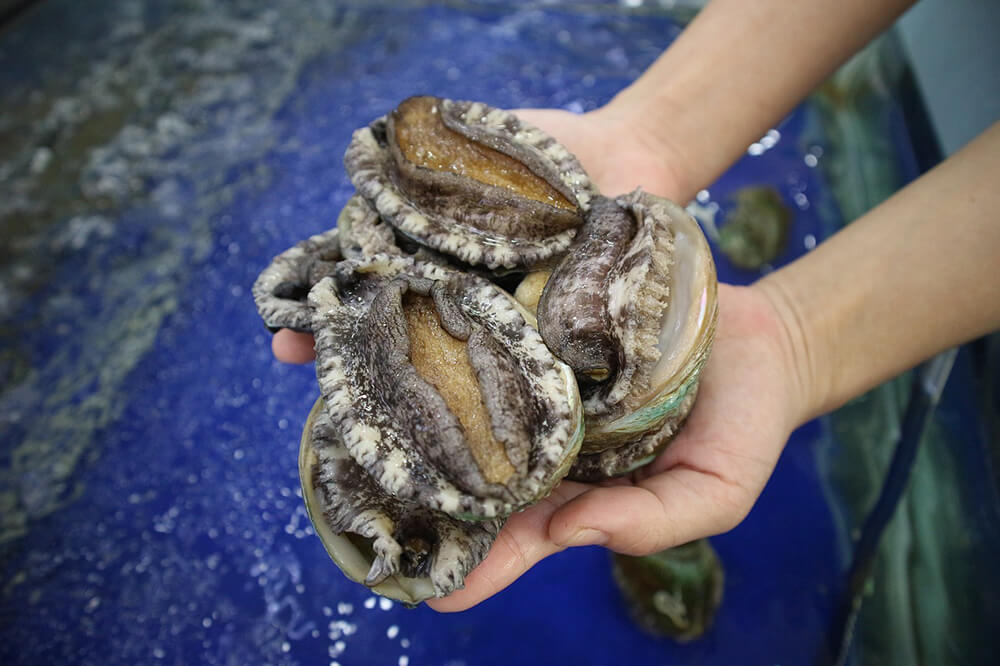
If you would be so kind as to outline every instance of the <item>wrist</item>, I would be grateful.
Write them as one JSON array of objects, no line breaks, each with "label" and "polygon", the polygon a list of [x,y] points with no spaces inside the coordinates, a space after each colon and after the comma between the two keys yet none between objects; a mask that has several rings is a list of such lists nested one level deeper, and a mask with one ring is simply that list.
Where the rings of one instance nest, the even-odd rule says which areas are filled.
[{"label": "wrist", "polygon": [[830,376],[820,365],[823,359],[830,357],[819,352],[822,340],[808,331],[808,323],[792,292],[783,281],[778,273],[774,273],[752,284],[749,289],[759,295],[771,320],[769,331],[777,350],[776,355],[782,364],[789,383],[788,401],[792,429],[823,413],[829,387],[824,384],[823,379]]},{"label": "wrist", "polygon": [[609,154],[625,155],[630,163],[616,166],[631,172],[644,174],[642,181],[635,184],[652,193],[666,197],[682,205],[691,201],[702,186],[691,177],[693,163],[682,151],[683,142],[670,133],[671,124],[662,122],[663,117],[674,117],[673,104],[664,96],[659,96],[653,105],[638,94],[632,94],[631,87],[625,89],[604,106],[588,114],[602,129]]}]

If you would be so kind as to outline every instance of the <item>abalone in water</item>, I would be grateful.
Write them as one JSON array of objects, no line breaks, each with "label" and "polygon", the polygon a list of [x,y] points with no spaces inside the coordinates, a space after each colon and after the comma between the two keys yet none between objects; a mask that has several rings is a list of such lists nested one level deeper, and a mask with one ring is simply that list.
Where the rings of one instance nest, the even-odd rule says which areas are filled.
[{"label": "abalone in water", "polygon": [[299,468],[309,514],[332,559],[351,577],[385,595],[410,603],[452,592],[487,553],[506,516],[543,498],[563,476],[592,480],[624,473],[650,460],[677,431],[694,402],[699,374],[711,345],[716,318],[714,267],[696,223],[676,204],[640,191],[612,200],[599,194],[569,150],[506,112],[480,104],[418,96],[354,134],[344,163],[359,193],[346,204],[335,230],[313,237],[279,256],[259,277],[253,292],[266,325],[313,332],[316,342],[317,372],[321,393],[303,433]]},{"label": "abalone in water", "polygon": [[613,577],[636,623],[650,634],[671,637],[681,642],[686,642],[702,637],[710,628],[722,599],[724,587],[724,574],[719,558],[708,540],[701,539],[644,557],[636,557],[619,554],[613,554]]},{"label": "abalone in water", "polygon": [[774,188],[767,186],[749,186],[736,191],[731,196],[734,205],[725,217],[725,222],[716,238],[719,248],[733,264],[742,269],[759,270],[776,259],[787,247],[792,215],[791,210]]}]

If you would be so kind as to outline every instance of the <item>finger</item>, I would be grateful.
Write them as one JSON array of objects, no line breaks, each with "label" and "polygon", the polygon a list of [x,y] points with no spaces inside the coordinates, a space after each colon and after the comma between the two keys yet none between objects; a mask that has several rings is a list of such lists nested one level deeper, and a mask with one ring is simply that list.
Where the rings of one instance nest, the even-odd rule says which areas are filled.
[{"label": "finger", "polygon": [[548,536],[549,521],[553,513],[566,502],[587,490],[589,485],[566,481],[557,486],[551,495],[525,510],[511,516],[498,536],[486,559],[465,578],[465,587],[444,598],[427,600],[427,605],[440,612],[456,612],[472,607],[507,587],[540,560],[563,549],[552,542]]},{"label": "finger", "polygon": [[275,357],[280,361],[288,363],[303,364],[315,360],[314,342],[312,334],[299,332],[288,329],[279,329],[272,338],[272,351]]},{"label": "finger", "polygon": [[644,555],[729,530],[744,518],[753,501],[752,493],[713,474],[686,467],[678,466],[656,476],[642,480],[633,486],[598,487],[578,496],[554,513],[549,524],[549,539],[558,547],[599,544],[618,552],[635,555]]}]

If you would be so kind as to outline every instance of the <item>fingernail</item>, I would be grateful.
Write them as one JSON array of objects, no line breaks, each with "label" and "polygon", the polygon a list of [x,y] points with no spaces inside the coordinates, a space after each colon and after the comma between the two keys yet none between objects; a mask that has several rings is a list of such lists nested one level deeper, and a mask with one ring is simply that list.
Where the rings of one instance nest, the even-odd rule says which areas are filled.
[{"label": "fingernail", "polygon": [[605,544],[608,540],[608,536],[604,533],[598,530],[590,528],[582,528],[575,532],[565,543],[566,546],[575,546],[598,545]]}]

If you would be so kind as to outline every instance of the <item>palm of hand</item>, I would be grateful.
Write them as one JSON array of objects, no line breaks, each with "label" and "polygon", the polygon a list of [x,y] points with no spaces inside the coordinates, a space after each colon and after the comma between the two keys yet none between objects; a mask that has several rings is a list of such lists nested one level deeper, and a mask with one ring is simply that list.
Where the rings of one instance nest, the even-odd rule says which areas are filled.
[{"label": "palm of hand", "polygon": [[[654,462],[630,476],[593,485],[564,481],[544,500],[509,519],[485,561],[466,578],[466,587],[443,599],[429,600],[428,605],[440,611],[465,610],[501,590],[541,559],[572,545],[602,544],[623,554],[646,554],[730,529],[742,520],[761,491],[793,426],[797,398],[788,380],[791,375],[785,332],[777,312],[764,293],[754,289],[720,285],[720,318],[714,348],[702,376],[699,398],[683,430]],[[638,140],[624,139],[630,133],[613,131],[613,120],[591,114],[580,116],[557,110],[525,110],[518,115],[549,132],[575,153],[604,193],[624,193],[640,185],[649,191],[684,201],[690,196],[665,159],[653,153]],[[312,336],[284,330],[275,335],[272,348],[279,360],[302,363],[312,359]]]}]

